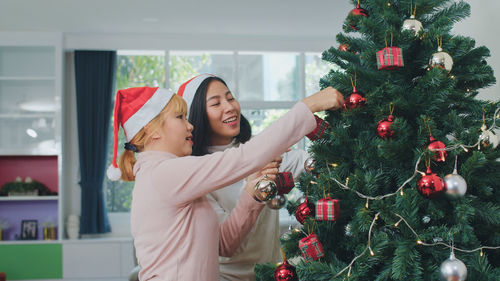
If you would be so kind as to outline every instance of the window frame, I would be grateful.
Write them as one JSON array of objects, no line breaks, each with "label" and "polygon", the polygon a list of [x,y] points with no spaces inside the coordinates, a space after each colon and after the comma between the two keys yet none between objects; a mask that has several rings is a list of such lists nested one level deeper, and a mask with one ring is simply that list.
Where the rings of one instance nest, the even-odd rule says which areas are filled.
[{"label": "window frame", "polygon": [[[147,50],[143,51],[139,50],[117,50],[118,56],[123,55],[164,55],[165,79],[165,83],[164,87],[175,91],[177,89],[171,89],[170,70],[170,61],[171,55],[184,54],[191,54],[195,55],[208,54],[231,54],[233,57],[234,70],[232,79],[234,83],[233,89],[242,109],[249,110],[274,109],[290,109],[297,101],[273,101],[257,100],[249,101],[241,100],[239,96],[239,55],[252,54],[288,54],[292,53],[298,55],[298,62],[297,66],[299,73],[298,100],[300,100],[313,93],[306,93],[306,55],[319,55],[321,58],[321,53],[304,51],[268,51],[241,51],[237,50],[231,51],[223,50],[219,51],[209,50],[173,50]],[[109,237],[119,237],[130,236],[130,212],[108,212],[108,218],[113,230],[109,233]],[[295,224],[296,220],[288,214],[287,210],[284,208],[280,210],[280,227],[282,231],[286,230],[290,224]],[[306,149],[306,143],[304,138],[298,142],[298,147],[302,149]]]}]

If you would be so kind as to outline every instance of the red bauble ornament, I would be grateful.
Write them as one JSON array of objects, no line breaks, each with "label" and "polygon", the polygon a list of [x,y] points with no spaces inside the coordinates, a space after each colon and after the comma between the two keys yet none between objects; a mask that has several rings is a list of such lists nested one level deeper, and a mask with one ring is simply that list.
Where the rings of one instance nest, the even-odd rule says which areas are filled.
[{"label": "red bauble ornament", "polygon": [[394,120],[394,119],[393,115],[389,115],[387,118],[382,120],[378,122],[377,130],[377,134],[382,138],[389,138],[393,137],[394,133],[394,131],[390,129],[391,126]]},{"label": "red bauble ornament", "polygon": [[[445,149],[446,147],[446,145],[442,142],[438,140],[434,139],[435,138],[431,135],[430,134],[428,148],[429,150],[440,149]],[[437,150],[439,151],[435,151],[433,158],[436,162],[445,162],[445,160],[447,156],[447,152],[444,150]]]},{"label": "red bauble ornament", "polygon": [[435,197],[446,190],[446,186],[444,182],[441,178],[431,171],[430,167],[427,167],[426,175],[421,177],[417,182],[417,189],[420,194],[425,197],[431,199]]},{"label": "red bauble ornament", "polygon": [[339,44],[338,50],[343,51],[349,51],[349,45],[347,44],[341,44],[340,46]]},{"label": "red bauble ornament", "polygon": [[366,103],[366,99],[364,98],[360,92],[357,92],[356,87],[353,87],[353,91],[349,97],[345,100],[345,104],[344,105],[345,107],[350,109],[357,108],[362,106]]},{"label": "red bauble ornament", "polygon": [[360,16],[368,17],[368,13],[365,9],[361,8],[359,2],[356,7],[348,13],[351,15],[350,19],[348,20],[350,25],[352,29],[357,30],[357,25]]},{"label": "red bauble ornament", "polygon": [[274,280],[277,281],[299,281],[296,271],[294,266],[290,265],[286,259],[282,264],[277,267],[274,273]]},{"label": "red bauble ornament", "polygon": [[295,216],[298,222],[302,223],[303,224],[308,217],[314,217],[315,215],[315,208],[314,204],[309,202],[307,196],[305,200],[305,201],[298,206],[295,212]]}]

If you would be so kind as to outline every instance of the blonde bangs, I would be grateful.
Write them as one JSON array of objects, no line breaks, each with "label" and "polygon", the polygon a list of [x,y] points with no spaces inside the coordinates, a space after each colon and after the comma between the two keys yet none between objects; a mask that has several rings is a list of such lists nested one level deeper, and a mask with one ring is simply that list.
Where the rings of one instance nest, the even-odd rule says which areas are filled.
[{"label": "blonde bangs", "polygon": [[181,97],[175,94],[171,99],[167,105],[165,109],[165,111],[170,112],[174,112],[177,114],[186,114],[187,112],[187,104],[185,100]]}]

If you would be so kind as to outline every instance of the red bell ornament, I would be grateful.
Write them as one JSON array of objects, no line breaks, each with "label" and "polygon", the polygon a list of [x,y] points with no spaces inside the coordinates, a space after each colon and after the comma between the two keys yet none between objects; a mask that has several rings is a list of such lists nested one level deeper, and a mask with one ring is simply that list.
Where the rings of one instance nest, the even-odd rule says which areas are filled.
[{"label": "red bell ornament", "polygon": [[348,22],[352,29],[356,30],[358,29],[357,25],[361,17],[367,17],[369,16],[367,11],[364,9],[360,7],[359,0],[356,7],[349,12],[348,21]]},{"label": "red bell ornament", "polygon": [[314,217],[315,215],[315,207],[313,203],[309,202],[308,198],[306,197],[305,201],[303,203],[299,204],[295,212],[295,216],[298,222],[302,223],[303,224],[308,217]]},{"label": "red bell ornament", "polygon": [[[445,150],[441,150],[447,148],[446,147],[446,145],[442,142],[438,140],[437,140],[431,135],[430,134],[428,148],[430,151],[435,150],[433,158],[436,162],[445,162],[447,156],[447,152]],[[440,150],[436,150],[438,149],[440,149]]]},{"label": "red bell ornament", "polygon": [[345,108],[351,109],[356,108],[363,106],[366,102],[366,100],[362,95],[362,93],[357,91],[355,86],[354,88],[353,86],[353,91],[349,97],[345,100],[345,105],[344,103]]},{"label": "red bell ornament", "polygon": [[393,115],[389,115],[387,118],[382,120],[378,122],[377,130],[377,134],[382,138],[390,138],[394,136],[394,131],[390,128],[394,120],[394,119]]},{"label": "red bell ornament", "polygon": [[277,281],[299,281],[296,271],[294,266],[290,265],[286,259],[282,264],[277,267],[274,273],[274,280]]},{"label": "red bell ornament", "polygon": [[431,171],[430,167],[427,167],[426,174],[420,178],[417,182],[417,189],[420,194],[425,197],[429,199],[435,198],[438,195],[446,190],[446,186],[444,182],[441,178]]}]

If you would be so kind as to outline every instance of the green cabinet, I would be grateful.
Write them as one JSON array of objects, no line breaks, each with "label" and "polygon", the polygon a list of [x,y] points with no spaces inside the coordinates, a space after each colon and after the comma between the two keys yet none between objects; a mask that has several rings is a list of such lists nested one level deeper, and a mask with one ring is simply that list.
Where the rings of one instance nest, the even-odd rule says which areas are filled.
[{"label": "green cabinet", "polygon": [[62,244],[58,243],[48,243],[46,244],[6,244],[0,245],[0,271],[5,272],[7,276],[7,280],[47,279],[62,279]]}]

